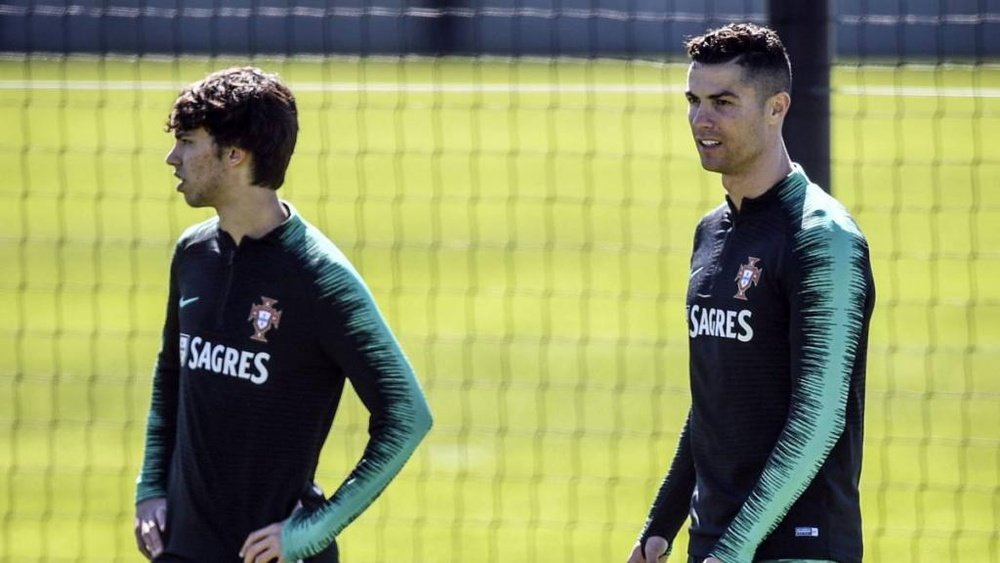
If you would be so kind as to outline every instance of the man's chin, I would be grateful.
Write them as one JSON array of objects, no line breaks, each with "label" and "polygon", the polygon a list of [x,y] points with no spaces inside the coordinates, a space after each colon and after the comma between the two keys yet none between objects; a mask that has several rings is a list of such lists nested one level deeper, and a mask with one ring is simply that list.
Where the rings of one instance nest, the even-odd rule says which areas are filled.
[{"label": "man's chin", "polygon": [[185,192],[182,192],[185,202],[189,207],[196,208],[200,208],[210,206],[203,199]]},{"label": "man's chin", "polygon": [[725,173],[725,167],[720,163],[710,160],[704,159],[704,158],[700,160],[702,166],[706,171],[723,174]]}]

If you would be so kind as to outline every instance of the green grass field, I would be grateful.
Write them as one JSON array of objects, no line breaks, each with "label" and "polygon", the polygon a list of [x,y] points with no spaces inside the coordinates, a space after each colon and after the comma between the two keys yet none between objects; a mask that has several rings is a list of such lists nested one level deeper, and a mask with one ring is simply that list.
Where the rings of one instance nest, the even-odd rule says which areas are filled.
[{"label": "green grass field", "polygon": [[[436,428],[388,492],[339,538],[347,562],[436,562],[624,561],[670,459],[687,406],[686,335],[683,300],[691,235],[698,217],[723,199],[718,178],[699,169],[687,129],[683,66],[610,61],[315,60],[255,62],[282,75],[298,94],[302,132],[283,195],[341,246],[361,270],[415,365],[435,412]],[[208,215],[185,208],[163,159],[172,141],[162,126],[178,87],[233,61],[213,60],[10,59],[0,60],[0,265],[0,557],[4,561],[137,561],[131,533],[133,484],[141,454],[152,362],[159,343],[170,251],[182,228]],[[1000,254],[1000,164],[996,144],[1000,121],[1000,67],[837,67],[834,78],[833,191],[854,213],[871,242],[879,296],[871,334],[865,469],[862,484],[869,561],[1000,561]],[[366,419],[355,398],[347,396],[325,450],[319,481],[332,490],[352,466],[366,439]],[[675,552],[687,550],[683,532]]]}]

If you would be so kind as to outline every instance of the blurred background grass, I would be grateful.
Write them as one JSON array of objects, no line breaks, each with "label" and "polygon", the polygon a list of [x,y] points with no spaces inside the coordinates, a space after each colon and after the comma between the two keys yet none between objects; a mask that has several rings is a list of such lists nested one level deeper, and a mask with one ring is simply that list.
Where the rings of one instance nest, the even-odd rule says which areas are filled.
[{"label": "blurred background grass", "polygon": [[[435,430],[384,496],[340,536],[345,561],[624,561],[670,459],[687,408],[686,329],[682,308],[691,235],[700,216],[723,200],[718,177],[700,170],[686,126],[685,66],[604,60],[343,58],[253,61],[287,80],[298,95],[302,131],[283,195],[343,248],[365,277],[420,374],[435,415]],[[170,253],[180,230],[211,212],[187,209],[163,160],[172,140],[162,127],[178,88],[236,60],[26,57],[0,60],[0,174],[0,312],[0,512],[0,556],[6,561],[135,561],[131,500],[142,448],[152,362],[159,345]],[[867,554],[875,561],[998,561],[1000,545],[1000,286],[1000,172],[995,133],[1000,125],[1000,69],[993,66],[843,66],[833,71],[833,193],[851,209],[869,238],[879,293],[870,346],[865,470],[862,479]],[[318,478],[329,492],[356,461],[366,440],[366,418],[356,399],[347,394],[325,450]],[[686,534],[680,534],[676,554],[686,551]]]}]

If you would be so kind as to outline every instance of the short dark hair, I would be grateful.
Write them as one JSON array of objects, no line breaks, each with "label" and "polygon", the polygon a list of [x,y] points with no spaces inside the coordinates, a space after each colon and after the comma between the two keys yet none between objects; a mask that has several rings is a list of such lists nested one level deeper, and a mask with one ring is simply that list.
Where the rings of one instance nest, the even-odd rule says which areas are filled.
[{"label": "short dark hair", "polygon": [[754,83],[763,100],[781,91],[791,93],[791,64],[785,48],[776,32],[768,27],[750,23],[731,23],[723,27],[708,31],[703,35],[687,38],[685,45],[689,56],[692,61],[705,64],[722,64],[733,61],[744,69],[744,80]]},{"label": "short dark hair", "polygon": [[298,131],[297,110],[294,95],[274,74],[268,74],[255,67],[233,67],[215,72],[182,90],[174,104],[166,125],[167,131],[188,131],[203,127],[213,137],[221,157],[222,147],[237,147],[253,154],[252,184],[277,190],[284,182],[285,174],[295,147]]}]

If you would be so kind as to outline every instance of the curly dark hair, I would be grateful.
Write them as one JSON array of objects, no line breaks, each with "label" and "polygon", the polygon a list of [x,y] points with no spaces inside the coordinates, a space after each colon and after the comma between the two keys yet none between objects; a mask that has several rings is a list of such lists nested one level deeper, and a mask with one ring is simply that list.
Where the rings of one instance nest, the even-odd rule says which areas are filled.
[{"label": "curly dark hair", "polygon": [[776,32],[767,27],[751,23],[731,23],[723,27],[708,31],[702,35],[688,38],[685,43],[688,55],[692,61],[705,64],[721,64],[733,61],[744,69],[744,80],[754,83],[763,100],[779,92],[791,92],[791,65],[785,48]]},{"label": "curly dark hair", "polygon": [[268,74],[255,67],[233,67],[212,73],[203,79],[183,89],[175,102],[166,124],[166,131],[191,131],[203,126],[216,143],[218,157],[222,155],[223,147],[237,147],[253,154],[252,184],[276,190],[284,183],[285,174],[295,147],[298,131],[297,110],[294,95],[274,74]]}]

